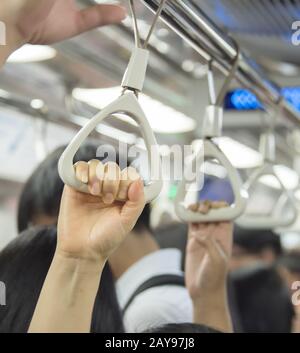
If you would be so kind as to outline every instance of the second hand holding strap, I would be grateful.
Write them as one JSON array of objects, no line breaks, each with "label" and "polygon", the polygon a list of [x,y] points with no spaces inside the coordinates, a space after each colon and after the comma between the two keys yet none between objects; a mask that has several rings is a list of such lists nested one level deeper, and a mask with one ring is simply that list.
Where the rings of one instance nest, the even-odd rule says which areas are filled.
[{"label": "second hand holding strap", "polygon": [[218,209],[212,209],[206,214],[195,212],[187,208],[184,204],[184,200],[186,193],[186,187],[188,183],[184,178],[179,186],[175,202],[175,209],[178,216],[183,222],[209,222],[230,221],[235,219],[241,215],[245,210],[248,197],[247,192],[243,189],[241,180],[236,168],[234,168],[228,159],[213,140],[213,138],[220,137],[222,133],[223,115],[223,101],[230,83],[234,77],[236,71],[238,67],[240,53],[237,49],[237,56],[228,76],[217,98],[215,92],[214,81],[211,62],[209,65],[208,76],[208,82],[210,98],[210,104],[206,109],[203,127],[203,147],[204,153],[200,150],[190,162],[189,168],[194,168],[199,165],[199,162],[206,157],[213,159],[217,159],[226,170],[231,183],[235,199],[234,205]]},{"label": "second hand holding strap", "polygon": [[138,101],[138,93],[142,91],[144,83],[149,57],[149,52],[147,48],[151,35],[160,15],[166,0],[162,1],[143,47],[141,46],[141,42],[137,25],[137,20],[133,0],[130,0],[130,5],[134,22],[135,41],[136,45],[123,78],[122,84],[123,94],[94,117],[77,133],[60,158],[58,166],[59,174],[64,183],[84,193],[89,193],[87,185],[77,180],[73,164],[74,156],[82,144],[96,127],[105,119],[117,113],[125,114],[133,119],[140,127],[147,149],[150,174],[150,182],[144,188],[146,202],[150,202],[158,196],[162,188],[162,180],[161,163],[159,151],[156,139],[146,116]]}]

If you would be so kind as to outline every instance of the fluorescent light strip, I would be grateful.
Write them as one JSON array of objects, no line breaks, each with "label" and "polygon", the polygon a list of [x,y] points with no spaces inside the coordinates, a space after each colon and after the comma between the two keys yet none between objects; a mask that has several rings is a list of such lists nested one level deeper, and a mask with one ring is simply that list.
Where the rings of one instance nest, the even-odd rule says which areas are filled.
[{"label": "fluorescent light strip", "polygon": [[[149,120],[149,122],[153,130],[158,133],[167,134],[184,133],[192,131],[196,128],[196,123],[193,119],[158,101],[142,93],[139,96],[139,100]],[[77,88],[73,90],[73,97],[78,100],[86,103],[99,109],[103,109],[106,105],[110,103],[120,95],[120,87],[111,87],[113,88],[99,89],[85,89]],[[132,119],[123,115],[122,116],[118,115],[117,118],[136,126],[136,125]]]},{"label": "fluorescent light strip", "polygon": [[[229,137],[221,137],[214,139],[215,141],[234,167],[238,169],[245,169],[257,167],[261,165],[263,161],[262,155],[257,151]],[[192,147],[195,154],[201,149],[203,144],[201,140],[196,140],[192,142]]]},{"label": "fluorescent light strip", "polygon": [[[103,135],[108,137],[122,142],[130,145],[135,144],[136,140],[136,136],[133,134],[128,133],[118,129],[111,126],[106,125],[102,124],[102,125],[97,126],[96,131]],[[87,118],[75,115],[72,115],[71,119],[72,121],[80,126],[84,126],[85,124],[89,122],[89,119]]]},{"label": "fluorescent light strip", "polygon": [[261,154],[257,151],[235,140],[228,137],[221,137],[216,139],[217,142],[220,148],[227,157],[234,167],[241,169],[253,168],[258,166],[262,164],[263,158]]},{"label": "fluorescent light strip", "polygon": [[49,46],[43,45],[32,45],[26,44],[19,49],[14,52],[8,59],[9,64],[10,63],[22,63],[37,62],[44,61],[52,59],[57,55],[57,51],[53,48]]}]

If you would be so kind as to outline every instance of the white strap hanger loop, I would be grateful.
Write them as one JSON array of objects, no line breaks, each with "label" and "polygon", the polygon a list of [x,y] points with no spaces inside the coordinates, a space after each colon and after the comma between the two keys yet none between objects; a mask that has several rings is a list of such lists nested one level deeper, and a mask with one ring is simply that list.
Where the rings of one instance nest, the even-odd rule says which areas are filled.
[{"label": "white strap hanger loop", "polygon": [[239,66],[240,58],[240,50],[238,45],[236,45],[237,49],[237,53],[232,66],[217,97],[216,95],[215,82],[214,75],[212,67],[213,62],[211,60],[208,65],[208,71],[207,76],[208,80],[209,102],[210,102],[205,112],[205,116],[203,126],[203,137],[206,138],[220,137],[222,134],[223,116],[224,114],[223,109],[223,105],[226,94],[231,83]]},{"label": "white strap hanger loop", "polygon": [[166,3],[169,0],[161,0],[154,18],[149,31],[145,40],[143,44],[142,43],[138,26],[137,16],[134,3],[134,0],[129,0],[129,4],[131,13],[133,20],[134,28],[135,44],[137,48],[147,49],[152,35],[156,25],[164,8]]},{"label": "white strap hanger loop", "polygon": [[[244,213],[236,222],[242,227],[252,229],[271,229],[289,226],[295,222],[297,218],[297,208],[292,194],[284,185],[281,179],[278,175],[275,168],[276,158],[276,146],[274,133],[271,128],[270,130],[262,134],[260,140],[260,151],[263,156],[263,163],[260,167],[256,168],[244,184],[244,188],[250,193],[250,191],[259,181],[264,176],[272,176],[278,183],[280,187],[281,193],[278,199],[275,203],[269,215],[253,214],[248,214]],[[286,206],[290,203],[290,212],[286,215]]]},{"label": "white strap hanger loop", "polygon": [[74,156],[82,144],[88,137],[91,132],[105,119],[115,114],[125,114],[135,120],[141,130],[147,148],[149,168],[150,180],[149,184],[144,187],[146,202],[150,202],[158,196],[162,188],[162,179],[161,162],[158,145],[156,139],[144,112],[138,101],[138,92],[142,91],[143,87],[148,63],[149,53],[147,49],[149,41],[155,26],[159,18],[166,0],[162,0],[148,35],[143,46],[141,44],[133,0],[130,0],[130,7],[132,11],[134,26],[135,39],[136,45],[131,57],[121,85],[123,89],[122,95],[110,104],[88,122],[75,136],[62,155],[59,162],[58,168],[61,179],[68,185],[82,192],[88,193],[88,186],[77,180],[73,165]]},{"label": "white strap hanger loop", "polygon": [[237,55],[227,78],[217,98],[216,95],[212,68],[212,63],[209,63],[208,78],[208,83],[210,100],[210,104],[207,108],[205,114],[203,128],[203,146],[189,163],[187,167],[192,170],[207,158],[218,160],[221,165],[226,169],[231,184],[235,199],[233,205],[217,210],[211,209],[206,215],[189,210],[184,203],[188,181],[184,177],[181,183],[180,183],[175,201],[175,209],[178,216],[183,222],[207,222],[228,221],[233,220],[240,216],[245,210],[248,195],[242,187],[242,182],[236,168],[234,168],[228,159],[213,140],[213,138],[220,137],[222,133],[223,117],[223,101],[229,86],[234,77],[239,63],[240,53],[237,49]]},{"label": "white strap hanger loop", "polygon": [[[245,209],[248,196],[242,187],[242,182],[238,173],[235,168],[233,168],[229,160],[216,144],[208,139],[204,139],[203,146],[205,156],[213,159],[217,159],[220,163],[227,171],[229,180],[230,180],[235,198],[233,205],[220,209],[211,209],[206,215],[189,210],[184,203],[188,182],[184,178],[179,185],[175,201],[175,210],[178,217],[185,222],[216,222],[233,220],[240,216]],[[198,153],[189,164],[189,170],[194,170],[196,166],[198,166],[204,154]]]}]

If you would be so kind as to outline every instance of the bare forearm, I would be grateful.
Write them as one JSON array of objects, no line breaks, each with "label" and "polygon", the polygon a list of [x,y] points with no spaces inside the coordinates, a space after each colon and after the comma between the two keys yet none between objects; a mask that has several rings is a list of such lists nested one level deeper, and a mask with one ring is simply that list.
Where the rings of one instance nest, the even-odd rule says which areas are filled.
[{"label": "bare forearm", "polygon": [[83,333],[90,332],[93,308],[102,272],[104,265],[104,261],[94,262],[69,258],[65,258],[59,255],[55,255],[47,276],[37,304],[29,330],[32,333],[36,332],[45,333],[58,333],[62,332],[73,333]]},{"label": "bare forearm", "polygon": [[193,300],[194,314],[194,322],[198,324],[202,324],[222,332],[231,333],[233,332],[233,328],[229,308],[227,295],[226,286],[217,293],[212,295],[205,295],[201,296],[201,298]]}]

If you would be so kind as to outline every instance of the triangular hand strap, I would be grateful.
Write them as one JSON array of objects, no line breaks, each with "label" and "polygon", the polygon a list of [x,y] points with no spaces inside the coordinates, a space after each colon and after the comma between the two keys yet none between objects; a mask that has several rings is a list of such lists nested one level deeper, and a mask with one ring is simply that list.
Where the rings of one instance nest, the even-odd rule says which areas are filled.
[{"label": "triangular hand strap", "polygon": [[161,162],[160,156],[156,140],[152,130],[146,117],[134,93],[128,90],[127,92],[109,105],[93,118],[77,133],[60,158],[58,169],[59,169],[59,174],[64,183],[82,192],[88,193],[88,189],[87,185],[77,180],[73,165],[73,160],[76,153],[82,144],[93,130],[106,118],[114,114],[121,113],[125,114],[134,119],[141,129],[142,135],[144,139],[148,153],[149,168],[150,176],[150,183],[145,186],[145,194],[146,202],[150,202],[158,196],[162,187]]},{"label": "triangular hand strap", "polygon": [[[275,177],[278,182],[280,186],[282,192],[280,196],[274,206],[272,211],[270,215],[247,215],[245,212],[237,221],[238,225],[245,228],[256,229],[271,229],[279,227],[286,227],[292,224],[296,221],[297,215],[297,209],[294,201],[292,196],[288,190],[286,189],[281,180],[278,176],[274,168],[274,164],[269,162],[265,162],[263,166],[256,168],[244,185],[244,188],[249,192],[252,187],[257,183],[262,176],[267,175],[271,175]],[[285,208],[288,202],[291,206],[291,212],[284,218]]]},{"label": "triangular hand strap", "polygon": [[247,194],[243,189],[240,177],[236,169],[232,165],[228,159],[215,143],[208,139],[204,139],[203,144],[204,154],[200,151],[191,162],[193,166],[188,166],[194,169],[206,156],[218,160],[223,167],[227,170],[229,180],[230,180],[235,198],[235,202],[233,205],[220,209],[211,209],[207,214],[203,214],[191,211],[185,207],[184,202],[186,194],[187,185],[189,183],[184,177],[178,188],[177,195],[175,201],[175,209],[178,217],[185,222],[209,222],[228,221],[233,220],[240,216],[245,209],[247,198]]}]

